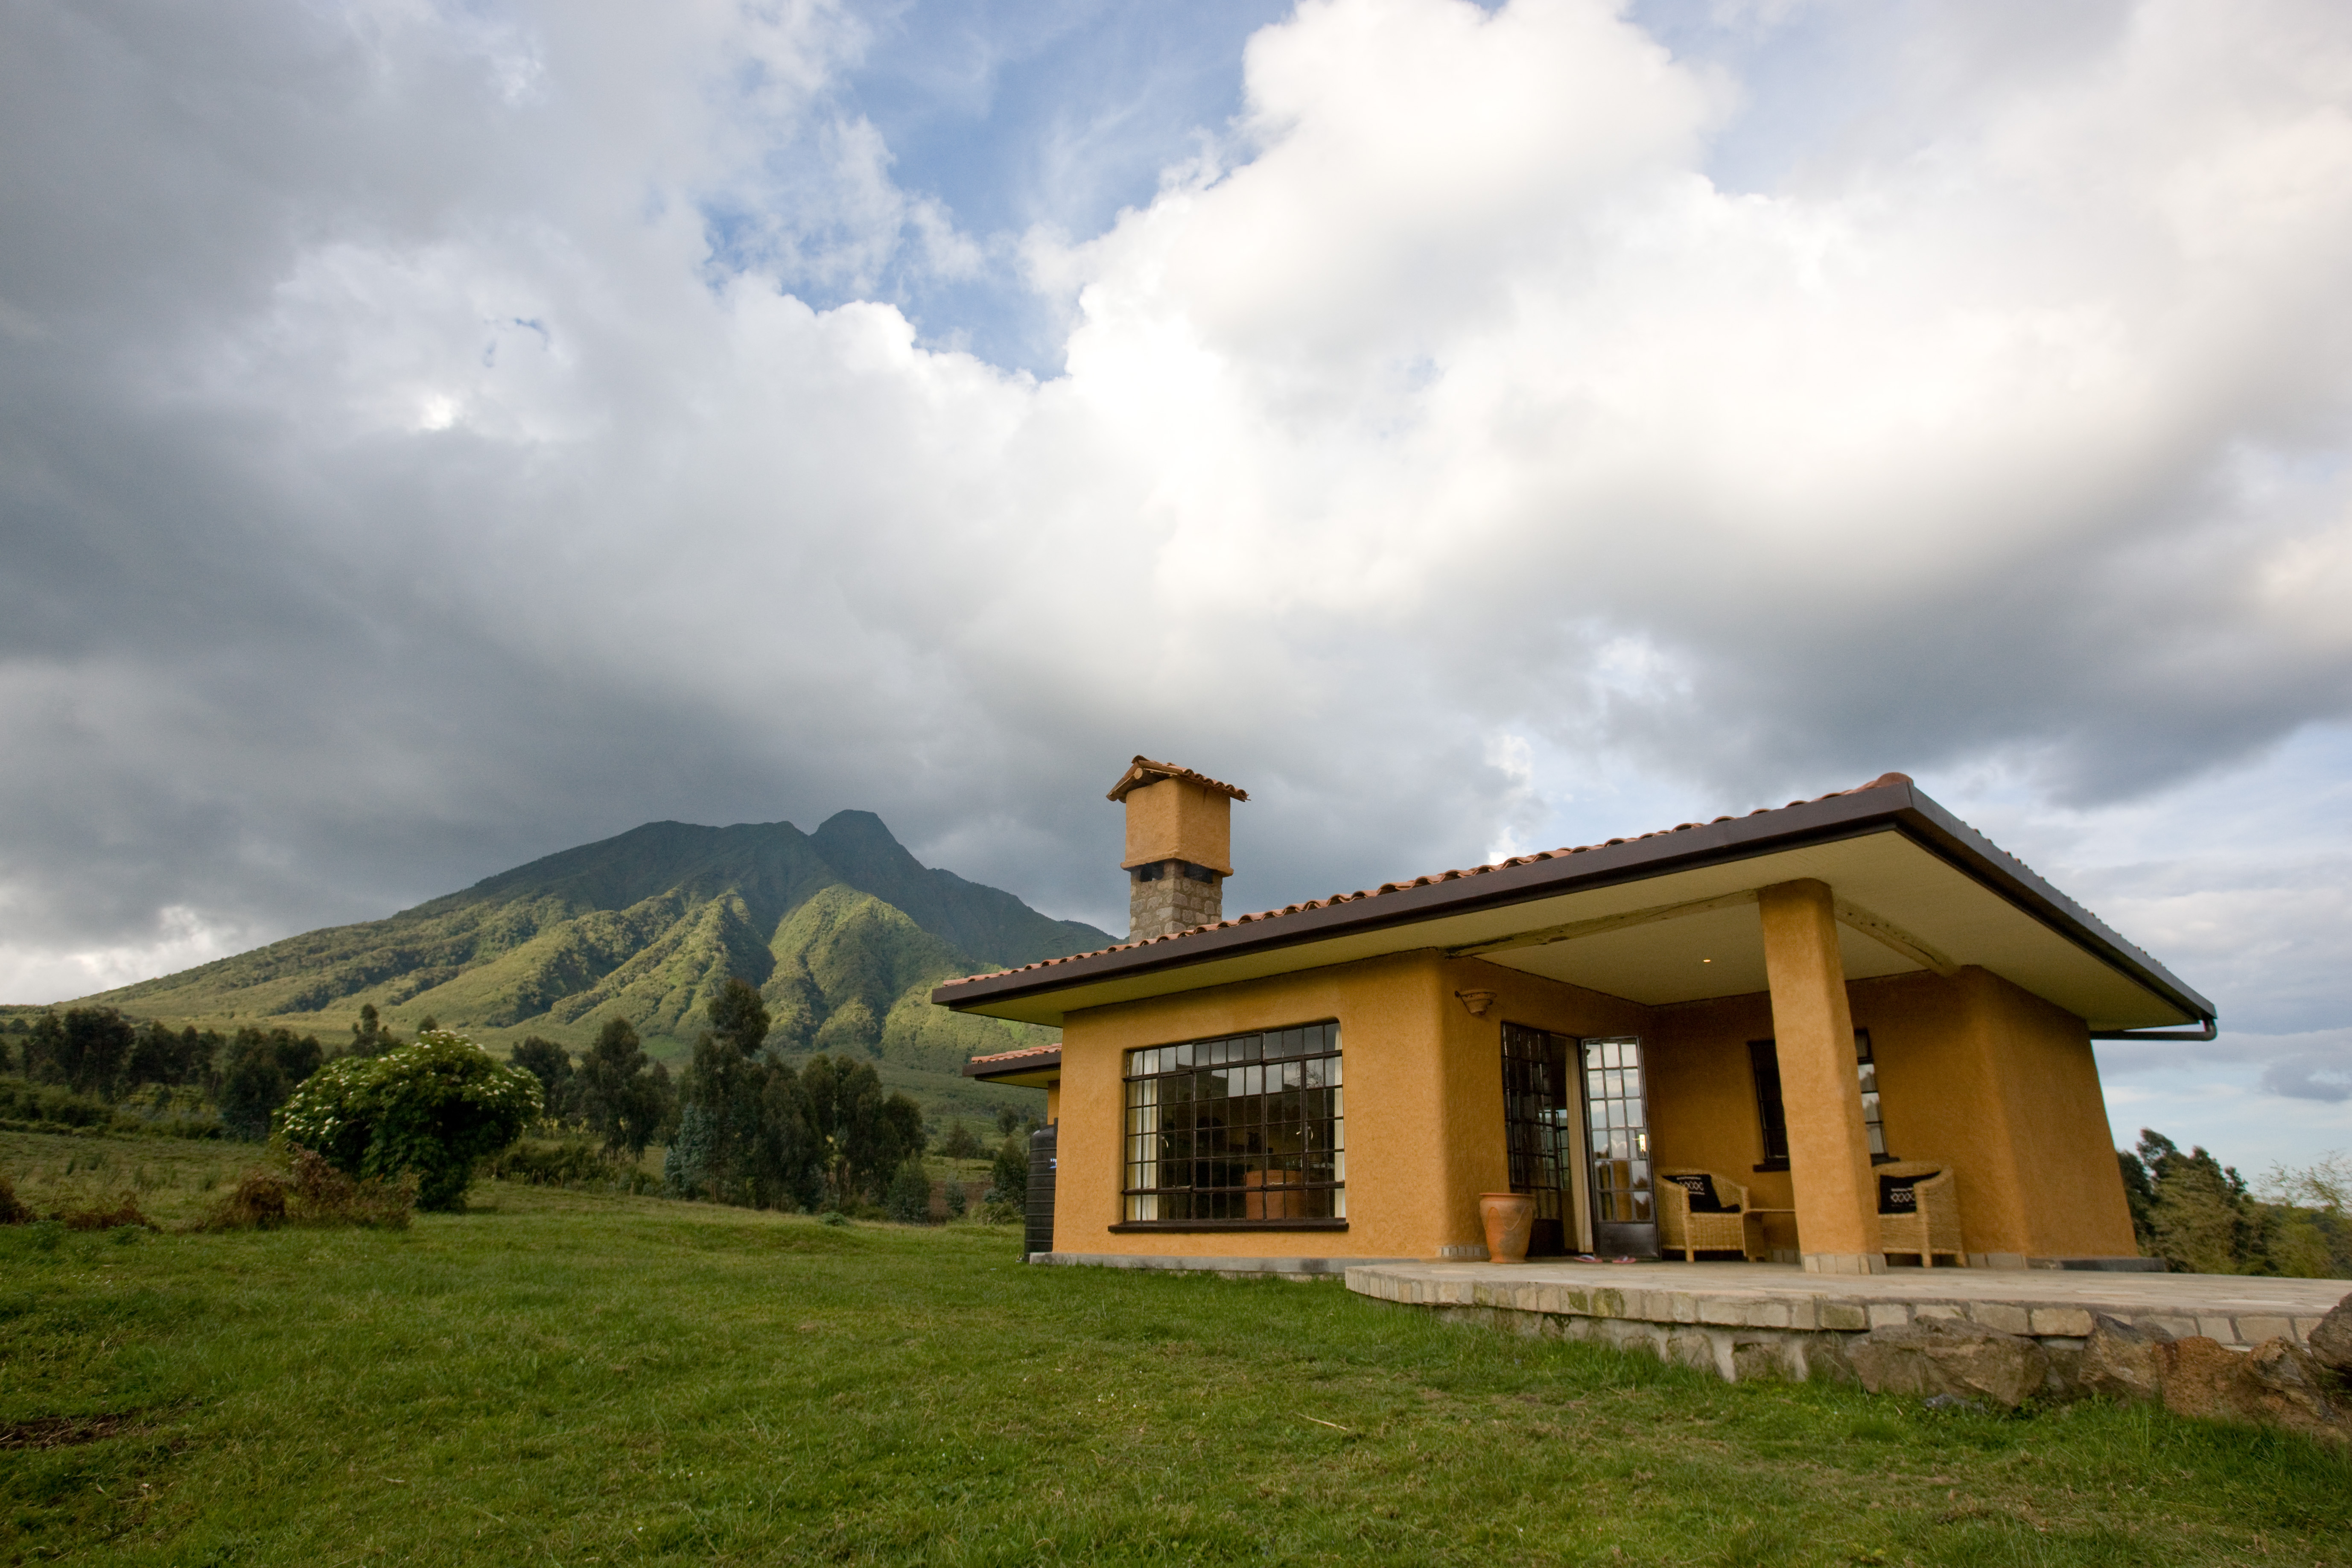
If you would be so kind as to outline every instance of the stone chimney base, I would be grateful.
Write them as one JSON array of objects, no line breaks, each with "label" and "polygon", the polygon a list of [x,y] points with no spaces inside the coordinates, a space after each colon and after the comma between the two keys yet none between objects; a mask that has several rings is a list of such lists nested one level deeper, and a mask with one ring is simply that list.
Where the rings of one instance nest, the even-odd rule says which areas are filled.
[{"label": "stone chimney base", "polygon": [[1222,876],[1208,868],[1181,860],[1150,862],[1130,869],[1130,941],[1141,941],[1217,922],[1222,917]]}]

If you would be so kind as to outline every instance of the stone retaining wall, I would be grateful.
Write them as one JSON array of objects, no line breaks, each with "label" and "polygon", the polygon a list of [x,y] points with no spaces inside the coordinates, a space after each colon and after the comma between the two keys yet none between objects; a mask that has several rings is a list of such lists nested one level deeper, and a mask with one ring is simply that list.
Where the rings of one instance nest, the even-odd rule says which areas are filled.
[{"label": "stone retaining wall", "polygon": [[[2050,1359],[2050,1393],[2072,1394],[2085,1339],[2093,1332],[2095,1309],[2079,1303],[2017,1300],[1894,1300],[1843,1295],[1592,1288],[1538,1281],[1408,1277],[1370,1267],[1348,1269],[1349,1289],[1373,1300],[1432,1310],[1441,1317],[1525,1334],[1572,1339],[1651,1353],[1669,1363],[1712,1369],[1727,1381],[1853,1377],[1847,1347],[1864,1333],[1931,1317],[1957,1320],[2037,1341]],[[2303,1345],[2319,1318],[2199,1315],[2100,1305],[2095,1313],[2175,1337],[2203,1336],[2240,1348],[2279,1338]]]}]

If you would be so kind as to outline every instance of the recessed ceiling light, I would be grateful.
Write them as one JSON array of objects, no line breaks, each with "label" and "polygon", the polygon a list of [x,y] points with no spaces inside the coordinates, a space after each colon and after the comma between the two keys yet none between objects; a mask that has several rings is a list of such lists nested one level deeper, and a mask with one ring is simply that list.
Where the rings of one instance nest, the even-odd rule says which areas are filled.
[{"label": "recessed ceiling light", "polygon": [[1704,963],[1710,963],[1713,962],[1711,958],[1703,958],[1701,962]]}]

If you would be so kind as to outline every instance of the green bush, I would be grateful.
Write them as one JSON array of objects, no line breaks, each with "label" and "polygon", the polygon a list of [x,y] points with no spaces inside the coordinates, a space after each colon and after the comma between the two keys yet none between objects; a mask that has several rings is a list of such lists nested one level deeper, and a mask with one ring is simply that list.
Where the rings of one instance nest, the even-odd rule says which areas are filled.
[{"label": "green bush", "polygon": [[0,1117],[27,1122],[81,1128],[106,1127],[113,1121],[112,1108],[93,1098],[78,1095],[60,1085],[37,1085],[22,1080],[0,1080]]},{"label": "green bush", "polygon": [[562,1187],[616,1188],[632,1192],[657,1190],[659,1184],[644,1175],[631,1161],[612,1155],[593,1142],[574,1139],[555,1142],[526,1140],[483,1162],[477,1173],[503,1181]]},{"label": "green bush", "polygon": [[345,1226],[407,1229],[416,1190],[415,1176],[353,1181],[310,1150],[289,1145],[283,1171],[260,1166],[246,1173],[195,1228],[208,1231],[279,1228],[289,1225],[319,1227]]},{"label": "green bush", "polygon": [[318,1151],[334,1167],[355,1178],[387,1177],[412,1172],[418,1180],[417,1206],[429,1210],[460,1208],[476,1163],[511,1145],[541,1111],[541,1085],[530,1072],[497,1061],[463,1037],[446,1030],[422,1031],[415,1042],[376,1058],[344,1058],[322,1068],[299,1086],[280,1114],[279,1135],[294,1143]]},{"label": "green bush", "polygon": [[929,1224],[929,1218],[930,1181],[919,1158],[908,1159],[893,1175],[887,1189],[885,1206],[890,1219],[904,1224]]}]

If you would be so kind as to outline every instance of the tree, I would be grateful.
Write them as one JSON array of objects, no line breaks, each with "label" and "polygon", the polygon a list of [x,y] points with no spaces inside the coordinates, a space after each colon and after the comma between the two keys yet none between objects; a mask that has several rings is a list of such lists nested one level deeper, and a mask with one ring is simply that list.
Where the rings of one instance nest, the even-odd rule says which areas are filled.
[{"label": "tree", "polygon": [[678,1128],[665,1161],[664,1178],[672,1190],[759,1207],[813,1204],[817,1197],[820,1145],[811,1131],[807,1103],[793,1069],[760,1054],[771,1023],[756,988],[731,977],[708,1005],[713,1027],[699,1037],[681,1090]]},{"label": "tree", "polygon": [[133,1087],[147,1084],[172,1085],[180,1081],[180,1055],[178,1037],[165,1026],[151,1019],[138,1026],[124,1070],[124,1081]]},{"label": "tree", "polygon": [[891,1177],[886,1193],[885,1206],[890,1219],[906,1224],[928,1224],[929,1216],[930,1181],[919,1157],[906,1160]]},{"label": "tree", "polygon": [[45,1016],[37,1031],[45,1069],[39,1076],[65,1083],[72,1092],[115,1099],[136,1039],[134,1026],[113,1007],[69,1009],[59,1021],[54,1014]]},{"label": "tree", "polygon": [[984,1201],[997,1206],[1010,1205],[1017,1212],[1025,1205],[1029,1163],[1028,1139],[1024,1134],[1014,1132],[1008,1134],[997,1150],[992,1164],[992,1186]]},{"label": "tree", "polygon": [[269,1137],[272,1114],[286,1103],[294,1089],[320,1068],[324,1053],[315,1037],[297,1037],[282,1026],[266,1032],[248,1025],[238,1029],[228,1044],[228,1058],[216,1096],[223,1125],[232,1136],[257,1142]]},{"label": "tree", "polygon": [[763,1046],[770,1026],[770,1015],[757,989],[740,978],[730,976],[707,1007],[716,1037],[730,1045],[745,1058],[754,1058]]},{"label": "tree", "polygon": [[2292,1167],[2274,1163],[2259,1184],[2266,1206],[2280,1221],[2280,1229],[2273,1249],[2283,1274],[2309,1278],[2352,1278],[2352,1155],[2340,1152],[2323,1155],[2310,1166]]},{"label": "tree", "polygon": [[513,1064],[531,1072],[541,1082],[544,1113],[549,1119],[561,1120],[572,1115],[575,1071],[570,1054],[560,1044],[534,1035],[527,1037],[510,1054]]},{"label": "tree", "polygon": [[825,1182],[832,1202],[842,1206],[861,1196],[874,1195],[906,1160],[921,1150],[924,1142],[920,1107],[901,1092],[886,1093],[871,1064],[818,1054],[803,1066],[799,1076],[811,1129],[821,1151]]},{"label": "tree", "polygon": [[272,1113],[286,1101],[291,1090],[271,1053],[257,1049],[234,1050],[218,1090],[218,1108],[222,1124],[230,1136],[250,1142],[265,1142],[269,1135]]},{"label": "tree", "polygon": [[139,1025],[122,1078],[128,1086],[152,1084],[173,1087],[205,1084],[211,1077],[214,1055],[222,1039],[211,1030],[200,1033],[191,1025],[175,1033],[166,1025],[152,1020]]},{"label": "tree", "polygon": [[580,1061],[572,1085],[573,1109],[592,1131],[602,1137],[607,1154],[627,1153],[632,1160],[638,1159],[657,1133],[668,1110],[667,1071],[648,1072],[638,1036],[626,1019],[612,1018],[604,1025],[594,1044]]},{"label": "tree", "polygon": [[2278,1218],[2249,1195],[2246,1183],[2235,1169],[2222,1166],[2200,1146],[2184,1154],[2169,1138],[2143,1128],[2135,1152],[2121,1153],[2127,1198],[2144,1253],[2165,1259],[2174,1270],[2218,1274],[2275,1274],[2280,1271],[2273,1251]]},{"label": "tree", "polygon": [[960,1160],[977,1159],[986,1152],[979,1137],[960,1119],[953,1121],[938,1143],[939,1152],[947,1158]]},{"label": "tree", "polygon": [[721,1201],[760,1205],[754,1180],[768,1095],[767,1069],[755,1055],[767,1029],[767,1013],[755,989],[731,976],[707,1005],[713,1027],[702,1033],[695,1047],[682,1096],[680,1131],[665,1163],[665,1179],[676,1191],[706,1194]]},{"label": "tree", "polygon": [[476,1162],[511,1145],[542,1109],[541,1085],[529,1070],[497,1061],[461,1035],[435,1029],[379,1058],[342,1058],[320,1069],[299,1089],[284,1109],[280,1131],[290,1143],[314,1151],[349,1176],[390,1178],[413,1172],[418,1179],[418,1205],[426,1209],[459,1209]]},{"label": "tree", "polygon": [[66,1073],[61,1060],[63,1047],[63,1029],[61,1022],[53,1010],[44,1014],[31,1027],[21,1049],[22,1069],[26,1079],[35,1081],[62,1081]]},{"label": "tree", "polygon": [[[383,1025],[377,1008],[372,1004],[362,1004],[359,1021],[352,1026],[352,1038],[347,1049],[348,1055],[368,1058],[382,1056],[399,1045],[397,1034]],[[424,1027],[433,1027],[429,1018]]]}]

